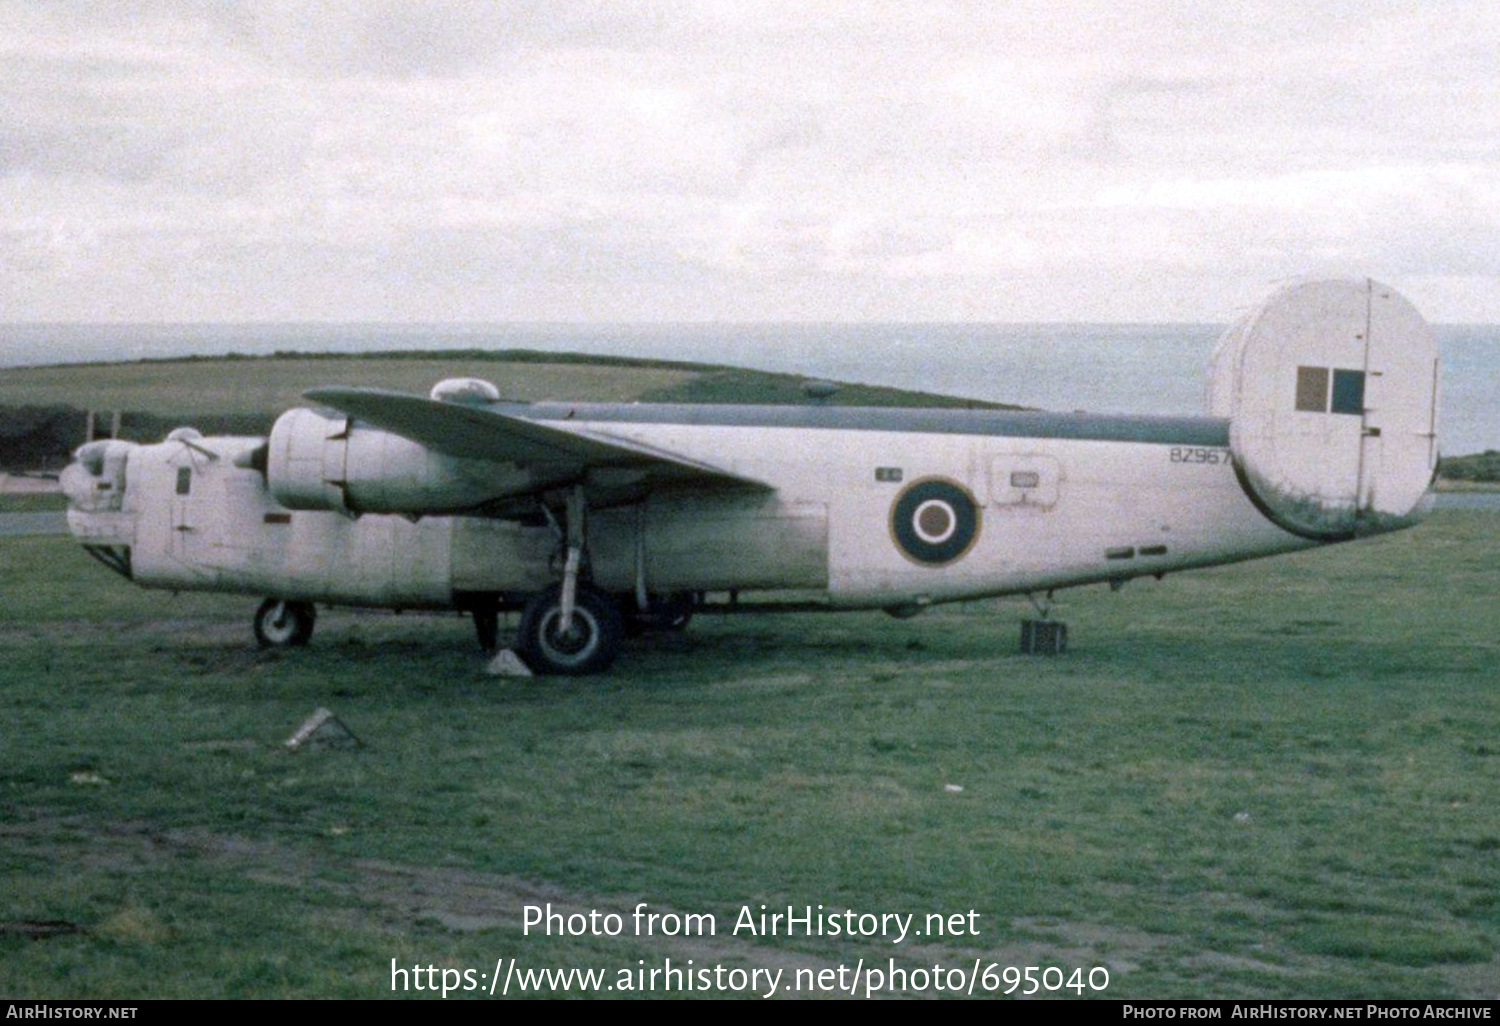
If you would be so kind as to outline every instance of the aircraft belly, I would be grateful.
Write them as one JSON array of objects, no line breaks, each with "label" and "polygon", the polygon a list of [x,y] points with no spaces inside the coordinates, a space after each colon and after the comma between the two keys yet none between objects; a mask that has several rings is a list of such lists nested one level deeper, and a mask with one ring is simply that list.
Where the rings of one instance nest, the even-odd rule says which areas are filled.
[{"label": "aircraft belly", "polygon": [[270,592],[281,597],[393,607],[444,606],[451,599],[450,568],[452,518],[431,517],[415,522],[397,516],[367,515],[354,520],[333,513],[300,512],[292,514],[288,539],[267,561],[268,583],[279,582],[279,589]]}]

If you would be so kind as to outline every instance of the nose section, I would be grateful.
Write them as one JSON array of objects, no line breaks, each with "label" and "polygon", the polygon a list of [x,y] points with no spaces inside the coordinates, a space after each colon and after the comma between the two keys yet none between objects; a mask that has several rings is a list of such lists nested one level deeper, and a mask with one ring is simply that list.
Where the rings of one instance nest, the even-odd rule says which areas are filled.
[{"label": "nose section", "polygon": [[75,451],[74,460],[60,473],[60,483],[71,509],[81,512],[112,512],[122,509],[126,484],[126,469],[131,452],[137,447],[134,443],[117,440],[101,440],[85,444]]},{"label": "nose section", "polygon": [[93,491],[93,476],[76,460],[64,468],[59,477],[60,484],[70,508],[82,510],[92,501]]}]

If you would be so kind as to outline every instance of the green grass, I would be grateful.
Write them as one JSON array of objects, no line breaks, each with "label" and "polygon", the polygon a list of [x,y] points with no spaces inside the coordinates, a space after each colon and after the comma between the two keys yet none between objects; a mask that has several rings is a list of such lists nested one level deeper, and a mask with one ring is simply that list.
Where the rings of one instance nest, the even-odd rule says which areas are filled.
[{"label": "green grass", "polygon": [[190,418],[206,413],[273,416],[290,407],[304,404],[303,391],[320,385],[360,385],[424,395],[443,378],[471,376],[493,380],[504,397],[526,400],[549,399],[629,401],[649,390],[667,388],[698,376],[695,370],[651,365],[627,366],[569,362],[562,356],[554,363],[496,363],[476,357],[436,359],[425,354],[411,354],[410,358],[370,359],[356,356],[224,358],[208,358],[8,369],[0,388],[0,407],[66,405],[81,409],[137,411]]},{"label": "green grass", "polygon": [[65,510],[67,506],[66,500],[60,491],[49,493],[0,493],[0,514],[9,513],[60,512]]},{"label": "green grass", "polygon": [[[803,388],[808,379],[796,375],[727,368],[686,377],[667,386],[642,393],[642,401],[672,403],[724,403],[774,405],[805,405],[810,401]],[[1011,405],[894,388],[842,382],[835,393],[826,400],[830,405],[869,407],[1022,409]]]},{"label": "green grass", "polygon": [[[805,379],[794,375],[673,362],[524,351],[455,350],[442,352],[389,352],[365,354],[279,354],[267,357],[199,357],[119,363],[13,368],[0,381],[0,465],[19,470],[60,467],[86,435],[86,412],[93,409],[107,429],[113,411],[120,411],[119,435],[134,441],[157,441],[177,426],[192,425],[209,434],[266,434],[284,409],[305,404],[304,391],[320,385],[355,385],[423,395],[440,379],[475,376],[492,381],[506,399],[624,402],[806,404]],[[827,402],[846,406],[995,407],[1002,405],[877,386],[846,384]]]},{"label": "green grass", "polygon": [[[480,377],[494,382],[504,398],[520,400],[806,403],[802,376],[661,361],[615,359],[518,351],[491,354],[475,351],[449,353],[322,354],[142,361],[138,362],[11,368],[0,382],[0,407],[70,406],[79,410],[120,410],[191,419],[209,414],[273,416],[290,407],[305,404],[302,392],[320,385],[357,385],[425,395],[437,381],[452,377]],[[832,401],[838,405],[993,406],[998,405],[878,386],[844,385]]]},{"label": "green grass", "polygon": [[[1015,655],[1021,604],[977,603],[898,622],[877,614],[699,618],[685,634],[631,645],[608,677],[504,682],[484,676],[465,620],[326,612],[309,649],[261,654],[248,643],[253,598],[146,594],[107,574],[64,539],[0,540],[0,704],[0,921],[65,920],[81,930],[40,940],[0,932],[0,992],[23,997],[386,996],[391,961],[489,972],[501,956],[534,968],[679,964],[821,968],[856,963],[1108,966],[1108,997],[1494,997],[1500,973],[1500,610],[1495,514],[1444,511],[1411,532],[1277,560],[1062,595],[1072,651],[1054,660]],[[727,935],[742,904],[913,913],[979,911],[980,936],[890,942]],[[721,928],[713,940],[520,936],[523,903],[626,913],[642,900],[658,911],[715,913]],[[281,744],[316,706],[330,707],[365,742],[359,750],[288,753]]]},{"label": "green grass", "polygon": [[1441,462],[1440,472],[1444,478],[1452,481],[1495,486],[1500,483],[1500,451],[1488,450],[1482,453],[1459,456],[1444,457]]}]

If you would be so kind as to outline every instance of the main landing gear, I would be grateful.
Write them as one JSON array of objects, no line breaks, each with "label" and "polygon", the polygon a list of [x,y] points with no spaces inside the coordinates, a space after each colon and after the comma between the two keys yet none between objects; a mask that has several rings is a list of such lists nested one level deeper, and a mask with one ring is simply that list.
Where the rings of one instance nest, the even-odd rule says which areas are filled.
[{"label": "main landing gear", "polygon": [[254,631],[258,644],[263,648],[277,648],[302,646],[307,644],[313,632],[316,620],[315,606],[307,602],[266,599],[257,610],[254,619]]},{"label": "main landing gear", "polygon": [[518,636],[519,653],[530,667],[539,674],[583,675],[601,672],[609,667],[618,655],[623,642],[624,626],[618,605],[611,597],[587,584],[575,582],[570,611],[565,607],[565,585],[558,585],[536,595],[527,603],[520,622]]},{"label": "main landing gear", "polygon": [[[614,661],[626,637],[634,637],[649,632],[679,632],[686,629],[696,608],[696,597],[691,593],[677,593],[651,598],[649,608],[640,611],[632,598],[611,596],[583,582],[576,583],[572,625],[564,626],[562,584],[532,597],[526,605],[519,626],[517,648],[529,666],[540,674],[583,675],[604,671]],[[474,614],[476,627],[481,623],[477,609]]]},{"label": "main landing gear", "polygon": [[601,672],[614,662],[622,645],[625,627],[617,602],[582,579],[584,569],[586,501],[583,487],[577,485],[568,493],[563,541],[564,564],[561,582],[532,597],[525,606],[518,631],[518,651],[534,672],[542,674],[581,675]]}]

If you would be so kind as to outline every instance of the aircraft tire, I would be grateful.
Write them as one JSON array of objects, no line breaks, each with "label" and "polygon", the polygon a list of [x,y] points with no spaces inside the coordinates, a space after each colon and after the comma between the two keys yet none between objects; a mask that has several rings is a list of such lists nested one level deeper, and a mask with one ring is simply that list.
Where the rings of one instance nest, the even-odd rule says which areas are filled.
[{"label": "aircraft tire", "polygon": [[273,599],[265,599],[254,616],[254,631],[258,644],[263,648],[278,648],[303,646],[307,644],[313,632],[316,619],[316,609],[311,603]]},{"label": "aircraft tire", "polygon": [[623,642],[624,626],[618,606],[611,598],[594,588],[581,584],[577,588],[572,631],[566,636],[557,630],[561,617],[561,586],[555,586],[535,595],[526,605],[519,625],[518,650],[525,662],[538,674],[579,676],[602,672],[610,666],[618,655]]}]

